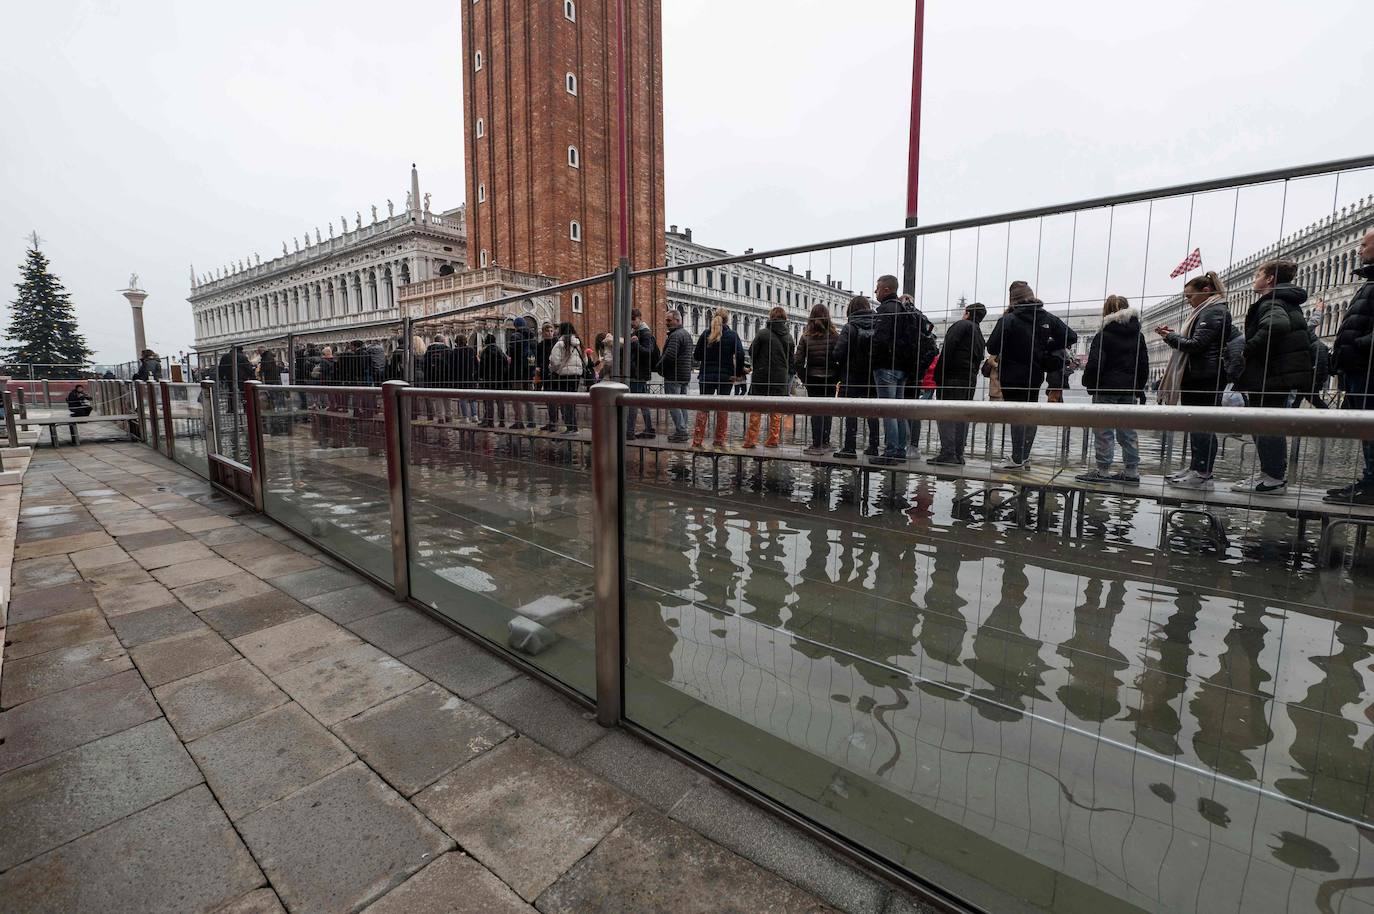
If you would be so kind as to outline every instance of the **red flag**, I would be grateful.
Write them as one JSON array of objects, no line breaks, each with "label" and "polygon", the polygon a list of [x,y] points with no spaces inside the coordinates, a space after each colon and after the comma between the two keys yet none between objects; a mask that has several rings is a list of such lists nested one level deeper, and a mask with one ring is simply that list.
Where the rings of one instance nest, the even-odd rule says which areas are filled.
[{"label": "red flag", "polygon": [[1170,275],[1170,278],[1176,278],[1181,275],[1199,267],[1201,262],[1200,248],[1195,248],[1193,252],[1180,263],[1173,271]]}]

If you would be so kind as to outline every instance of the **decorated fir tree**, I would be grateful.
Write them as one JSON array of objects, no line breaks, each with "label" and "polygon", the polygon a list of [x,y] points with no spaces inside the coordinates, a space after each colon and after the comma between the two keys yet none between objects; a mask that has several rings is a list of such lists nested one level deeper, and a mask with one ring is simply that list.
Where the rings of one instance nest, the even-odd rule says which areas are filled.
[{"label": "decorated fir tree", "polygon": [[67,366],[86,365],[92,353],[79,330],[70,297],[58,277],[50,271],[48,260],[39,248],[40,240],[35,232],[21,268],[22,280],[15,284],[19,296],[10,304],[11,318],[6,334],[9,345],[3,356],[12,372],[28,374],[28,366],[33,365],[33,377],[71,377],[75,369]]}]

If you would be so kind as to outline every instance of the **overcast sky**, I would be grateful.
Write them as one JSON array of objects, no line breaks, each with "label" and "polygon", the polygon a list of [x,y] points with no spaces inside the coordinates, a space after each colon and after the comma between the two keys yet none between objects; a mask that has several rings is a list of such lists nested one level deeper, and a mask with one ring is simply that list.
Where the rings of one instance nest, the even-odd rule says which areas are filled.
[{"label": "overcast sky", "polygon": [[[241,2],[216,5],[155,0],[57,0],[0,5],[0,266],[7,295],[33,229],[74,298],[97,361],[120,361],[133,356],[127,304],[116,292],[136,270],[150,294],[146,308],[149,344],[166,354],[191,345],[188,276],[258,252],[267,259],[288,239],[405,193],[412,160],[439,210],[462,202],[463,182],[459,0]],[[986,2],[928,4],[920,219],[929,223],[1160,185],[1374,152],[1373,73],[1359,0],[1324,0],[1299,7],[1282,2]],[[900,227],[903,215],[913,4],[891,0],[664,1],[668,222],[693,227],[696,240],[737,251]],[[1194,236],[1187,231],[1186,206],[1118,216],[1107,270],[1104,219],[1015,227],[1010,256],[1004,239],[961,237],[938,267],[940,240],[930,242],[924,295],[943,308],[946,289],[997,301],[1004,273],[1065,275],[1072,246],[1075,301],[1108,287],[1123,292],[1173,265],[1201,235],[1208,265],[1302,224],[1371,190],[1366,176],[1291,189],[1287,202],[1258,193],[1239,204],[1240,238],[1229,239],[1233,197],[1199,204]],[[897,257],[893,249],[873,250],[840,251],[811,266],[862,287]]]}]

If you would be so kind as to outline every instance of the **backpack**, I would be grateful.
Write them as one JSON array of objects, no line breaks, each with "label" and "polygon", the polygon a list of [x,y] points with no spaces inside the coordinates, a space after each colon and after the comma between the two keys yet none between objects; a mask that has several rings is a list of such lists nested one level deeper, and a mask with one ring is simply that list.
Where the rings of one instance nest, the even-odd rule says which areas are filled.
[{"label": "backpack", "polygon": [[1310,345],[1314,370],[1314,378],[1313,391],[1320,391],[1326,388],[1331,375],[1332,350],[1324,342],[1319,339],[1315,332],[1309,329]]},{"label": "backpack", "polygon": [[940,343],[934,332],[934,325],[916,308],[915,313],[918,319],[919,333],[915,373],[918,378],[924,378],[936,361],[940,352]]},{"label": "backpack", "polygon": [[1245,354],[1245,336],[1233,323],[1230,327],[1230,333],[1224,344],[1222,354],[1223,365],[1226,378],[1232,384],[1237,383],[1244,372],[1246,363]]}]

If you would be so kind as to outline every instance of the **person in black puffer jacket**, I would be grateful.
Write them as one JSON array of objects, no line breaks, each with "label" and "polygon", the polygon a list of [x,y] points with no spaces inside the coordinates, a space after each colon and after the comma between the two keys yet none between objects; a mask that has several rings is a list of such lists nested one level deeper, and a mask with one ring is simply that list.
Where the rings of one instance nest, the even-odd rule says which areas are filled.
[{"label": "person in black puffer jacket", "polygon": [[[1083,383],[1096,404],[1131,404],[1144,401],[1144,385],[1148,379],[1149,367],[1147,348],[1138,317],[1124,297],[1112,294],[1103,304],[1103,327],[1091,342]],[[1081,481],[1138,484],[1140,457],[1137,434],[1133,429],[1107,427],[1095,429],[1095,448],[1096,468],[1076,477]],[[1110,472],[1114,456],[1114,442],[1121,445],[1125,470],[1114,474]]]},{"label": "person in black puffer jacket", "polygon": [[[478,378],[481,390],[506,390],[510,382],[510,360],[497,344],[495,334],[488,333],[484,338],[484,344],[478,356]],[[480,425],[490,428],[494,426],[493,413],[495,413],[501,427],[505,428],[504,411],[504,401],[485,400],[483,404],[483,420]]]},{"label": "person in black puffer jacket", "polygon": [[[750,396],[784,397],[789,395],[789,379],[791,366],[792,340],[788,331],[787,313],[781,306],[770,309],[768,322],[756,335],[750,346],[749,352],[752,368],[750,390]],[[762,422],[762,413],[749,413],[743,447],[749,449],[757,446]],[[764,446],[768,448],[779,447],[783,418],[781,413],[769,413],[768,418],[768,433]]]},{"label": "person in black puffer jacket", "polygon": [[[834,353],[839,339],[839,333],[832,322],[828,307],[821,302],[812,307],[807,324],[793,356],[793,369],[803,378],[808,398],[834,398],[840,377]],[[811,420],[812,446],[802,452],[814,456],[824,455],[830,448],[833,416],[812,416]]]},{"label": "person in black puffer jacket", "polygon": [[[1227,385],[1226,354],[1228,341],[1237,333],[1233,326],[1222,280],[1214,271],[1187,281],[1182,294],[1192,309],[1177,331],[1164,324],[1154,329],[1174,351],[1159,383],[1157,400],[1164,405],[1202,406],[1220,406],[1222,389]],[[1189,469],[1166,476],[1166,482],[1179,487],[1209,490],[1213,487],[1212,476],[1218,445],[1216,434],[1209,431],[1189,432],[1192,457]]]},{"label": "person in black puffer jacket", "polygon": [[[841,380],[841,396],[848,398],[872,398],[876,396],[873,380],[873,355],[875,331],[875,317],[870,300],[864,296],[855,296],[847,307],[847,322],[840,335],[833,354]],[[843,444],[833,457],[851,459],[856,457],[858,417],[846,416],[844,421]],[[879,422],[875,417],[867,420],[867,439],[865,454],[871,457],[878,454]]]},{"label": "person in black puffer jacket", "polygon": [[[1310,335],[1302,305],[1307,299],[1307,292],[1291,283],[1297,272],[1297,263],[1287,260],[1274,260],[1262,264],[1256,272],[1253,289],[1260,297],[1250,306],[1245,319],[1245,368],[1234,387],[1245,395],[1247,407],[1286,408],[1294,391],[1311,392],[1313,380],[1313,365]],[[1286,490],[1287,442],[1283,436],[1258,435],[1254,437],[1261,473],[1256,477],[1236,483],[1232,490],[1257,494],[1280,494]]]},{"label": "person in black puffer jacket", "polygon": [[[698,379],[700,395],[729,397],[736,379],[746,375],[744,346],[730,325],[730,313],[722,306],[713,313],[709,328],[700,335],[695,345],[693,360],[700,365]],[[715,425],[712,444],[718,448],[726,447],[729,422],[728,409],[715,410]],[[691,446],[699,449],[702,445],[711,420],[711,412],[701,409],[695,415]]]},{"label": "person in black puffer jacket", "polygon": [[[1063,374],[1062,356],[1055,354],[1072,348],[1078,336],[1060,319],[1047,311],[1026,282],[1018,280],[1009,286],[1009,311],[999,319],[987,343],[987,352],[998,357],[998,372],[1003,398],[1010,402],[1036,402],[1048,369],[1056,369],[1059,376]],[[1017,470],[1027,466],[1037,430],[1035,425],[1011,425],[1012,455],[1004,469]]]},{"label": "person in black puffer jacket", "polygon": [[[935,370],[935,380],[938,398],[942,400],[973,400],[976,391],[979,371],[985,358],[986,344],[980,326],[988,310],[982,303],[974,303],[966,308],[961,319],[953,323],[947,331]],[[965,462],[963,456],[969,427],[967,422],[940,420],[937,424],[940,446],[938,454],[927,462],[938,465],[960,465]]]},{"label": "person in black puffer jacket", "polygon": [[[664,394],[669,395],[687,395],[692,375],[694,343],[689,332],[683,325],[681,312],[670,310],[664,315],[667,332],[659,359],[659,370],[664,380]],[[668,437],[669,442],[682,443],[690,440],[685,410],[671,408],[668,413],[675,429]]]},{"label": "person in black puffer jacket", "polygon": [[[507,343],[506,350],[509,356],[510,367],[509,390],[530,390],[537,365],[537,343],[532,329],[524,317],[517,317],[511,322],[512,326],[507,329]],[[535,428],[534,402],[512,403],[513,422],[510,427],[515,430],[526,428]],[[520,421],[523,413],[525,421]]]},{"label": "person in black puffer jacket", "polygon": [[[1352,298],[1337,331],[1332,357],[1344,394],[1343,407],[1347,409],[1374,409],[1374,228],[1370,228],[1363,236],[1357,255],[1362,265],[1353,271],[1365,281]],[[1362,444],[1364,466],[1361,479],[1349,485],[1330,490],[1326,499],[1333,502],[1374,505],[1374,440],[1364,440]]]},{"label": "person in black puffer jacket", "polygon": [[[651,327],[643,319],[641,309],[633,309],[631,313],[631,332],[629,340],[629,393],[648,393],[648,384],[652,377],[653,370],[660,358],[660,351]],[[654,439],[657,434],[654,429],[652,411],[646,407],[628,410],[626,439]],[[644,420],[644,430],[636,434],[636,420],[640,415]]]}]

